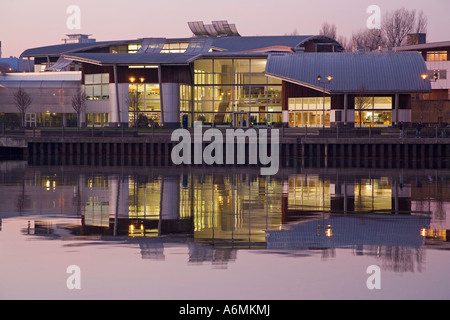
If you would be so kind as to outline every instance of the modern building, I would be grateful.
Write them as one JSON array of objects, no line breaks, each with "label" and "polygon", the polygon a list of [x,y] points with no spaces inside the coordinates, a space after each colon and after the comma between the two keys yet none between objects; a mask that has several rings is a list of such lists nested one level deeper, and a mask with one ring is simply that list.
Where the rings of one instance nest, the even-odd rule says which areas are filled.
[{"label": "modern building", "polygon": [[397,52],[416,51],[420,53],[425,61],[428,71],[423,80],[430,83],[432,88],[432,93],[428,94],[420,94],[413,96],[413,122],[444,123],[450,123],[450,62],[448,58],[450,54],[450,41],[446,41],[426,43],[426,35],[422,34],[420,36],[412,35],[409,36],[408,45],[396,48]]},{"label": "modern building", "polygon": [[[188,23],[194,37],[187,38],[146,38],[134,40],[63,44],[29,49],[22,54],[23,58],[34,60],[35,70],[44,70],[43,74],[54,74],[70,70],[80,76],[78,86],[84,90],[88,100],[88,107],[85,116],[87,125],[132,125],[137,117],[145,116],[167,127],[180,127],[181,116],[187,116],[189,125],[201,120],[205,126],[263,126],[283,123],[290,126],[328,127],[338,125],[392,126],[399,121],[410,122],[411,96],[431,92],[430,84],[422,80],[421,75],[427,71],[422,55],[415,53],[343,53],[343,48],[335,39],[320,35],[298,36],[240,36],[235,26],[224,21],[214,21],[206,26],[203,22]],[[67,118],[70,106],[50,108],[41,104],[35,113],[54,113],[61,119]],[[1,85],[8,87],[8,79],[2,79]],[[7,112],[13,112],[13,106],[9,105]],[[25,80],[20,86],[28,86]],[[0,98],[6,94],[0,90]],[[71,90],[78,88],[75,83]]]},{"label": "modern building", "polygon": [[284,115],[283,122],[288,122],[290,126],[328,127],[333,126],[355,126],[386,127],[395,125],[401,122],[407,123],[411,122],[411,96],[416,93],[429,92],[430,88],[429,83],[423,81],[421,75],[427,70],[421,55],[415,52],[401,53],[387,53],[377,52],[371,53],[357,52],[355,53],[315,53],[273,54],[268,57],[265,74],[278,79],[282,80],[283,98],[282,106]]}]

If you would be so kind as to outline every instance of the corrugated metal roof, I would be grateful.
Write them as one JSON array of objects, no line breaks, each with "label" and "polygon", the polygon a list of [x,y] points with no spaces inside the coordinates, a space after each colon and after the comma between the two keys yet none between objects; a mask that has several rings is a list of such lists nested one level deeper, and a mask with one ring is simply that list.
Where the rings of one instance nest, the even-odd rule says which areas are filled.
[{"label": "corrugated metal roof", "polygon": [[[386,53],[378,52],[371,53],[304,53],[282,54],[271,54],[268,59],[266,67],[266,74],[318,90],[333,93],[355,92],[386,93],[400,93],[427,92],[431,91],[431,84],[422,80],[421,75],[427,72],[427,67],[421,55],[417,52]],[[319,84],[317,78],[320,74],[325,84]],[[329,83],[326,78],[330,74],[334,79]]]},{"label": "corrugated metal roof", "polygon": [[119,53],[115,54],[107,53],[74,53],[72,54],[62,55],[65,59],[78,61],[101,65],[126,64],[124,65],[164,64],[168,65],[173,64],[186,64],[194,60],[199,55],[192,55],[180,53],[164,53],[166,54],[158,53]]},{"label": "corrugated metal roof", "polygon": [[[397,246],[420,247],[423,245],[423,238],[420,234],[420,229],[429,227],[430,223],[430,217],[423,216],[391,215],[379,215],[367,213],[363,215],[349,216],[331,216],[330,218],[311,221],[300,224],[291,225],[290,230],[273,230],[267,231],[267,247],[270,249],[295,249],[328,248],[350,247],[367,245],[386,246]],[[330,228],[331,232],[331,236],[327,236],[324,232],[326,228]]]}]

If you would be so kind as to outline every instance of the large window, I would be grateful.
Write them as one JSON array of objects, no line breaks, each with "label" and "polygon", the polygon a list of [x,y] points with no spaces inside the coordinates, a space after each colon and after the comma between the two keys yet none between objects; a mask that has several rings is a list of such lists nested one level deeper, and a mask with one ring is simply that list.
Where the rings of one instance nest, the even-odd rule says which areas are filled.
[{"label": "large window", "polygon": [[331,97],[304,97],[300,98],[288,98],[289,120],[289,127],[303,127],[307,126],[312,127],[323,127],[321,126],[330,127],[330,121]]},{"label": "large window", "polygon": [[159,84],[141,83],[137,84],[129,84],[129,96],[128,100],[129,112],[129,119],[131,124],[140,113],[148,118],[159,122],[160,116],[161,105],[160,104],[160,93]]},{"label": "large window", "polygon": [[85,74],[85,93],[88,100],[102,100],[109,99],[109,73],[103,73],[101,74]]},{"label": "large window", "polygon": [[[196,61],[194,65],[195,75],[194,84],[194,120],[200,120],[207,124],[228,125],[265,125],[281,121],[281,81],[265,76],[264,72],[267,59],[205,59]],[[236,117],[242,118],[243,115],[244,120],[239,122]]]},{"label": "large window", "polygon": [[360,126],[383,127],[392,125],[392,97],[355,97],[355,126]]}]

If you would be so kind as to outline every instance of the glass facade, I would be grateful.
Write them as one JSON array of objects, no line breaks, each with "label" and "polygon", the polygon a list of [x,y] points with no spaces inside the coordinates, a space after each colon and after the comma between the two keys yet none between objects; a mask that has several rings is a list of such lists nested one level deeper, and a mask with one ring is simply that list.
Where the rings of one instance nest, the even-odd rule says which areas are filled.
[{"label": "glass facade", "polygon": [[384,127],[392,125],[392,97],[355,97],[355,126],[376,127]]},{"label": "glass facade", "polygon": [[289,122],[289,127],[304,127],[306,126],[311,127],[330,127],[330,121],[331,97],[304,97],[302,98],[288,98]]},{"label": "glass facade", "polygon": [[201,121],[205,124],[245,126],[252,125],[269,125],[275,122],[281,122],[281,81],[264,75],[266,59],[205,59],[195,61],[194,66],[195,73],[193,98],[194,102],[194,121]]},{"label": "glass facade", "polygon": [[128,101],[129,109],[129,120],[130,124],[134,122],[137,117],[141,114],[159,123],[160,119],[160,113],[161,109],[159,84],[143,83],[137,84],[129,84],[129,97]]}]

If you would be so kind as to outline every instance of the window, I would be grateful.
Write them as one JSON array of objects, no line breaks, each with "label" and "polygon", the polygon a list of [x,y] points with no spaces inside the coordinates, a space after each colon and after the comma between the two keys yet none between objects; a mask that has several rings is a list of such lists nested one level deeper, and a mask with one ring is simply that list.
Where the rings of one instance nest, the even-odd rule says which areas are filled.
[{"label": "window", "polygon": [[301,98],[288,98],[288,107],[290,114],[289,126],[297,127],[308,126],[330,126],[330,121],[331,97],[325,97],[325,99],[322,97],[303,97]]},{"label": "window", "polygon": [[276,121],[281,121],[281,81],[277,79],[268,77],[264,73],[267,59],[252,59],[248,58],[234,59],[225,58],[223,59],[203,59],[194,61],[194,85],[193,89],[194,111],[200,114],[194,115],[194,119],[201,119],[205,122],[213,121],[217,124],[227,124],[232,123],[232,113],[239,112],[250,113],[250,121],[256,125],[264,125]]},{"label": "window", "polygon": [[161,49],[161,53],[184,53],[190,44],[187,42],[177,42],[175,43],[165,43],[162,50]]},{"label": "window", "polygon": [[384,127],[392,125],[392,97],[355,97],[355,126],[380,127]]},{"label": "window", "polygon": [[[135,117],[138,117],[140,113],[145,116],[149,119],[154,119],[155,121],[159,121],[160,105],[160,92],[158,84],[140,83],[136,84],[130,84],[129,87],[130,100],[128,101],[129,105],[129,119],[130,123],[134,123]],[[137,93],[137,96],[133,96],[133,95]]]},{"label": "window", "polygon": [[128,47],[128,53],[135,53],[140,49],[141,45],[142,44],[129,44]]},{"label": "window", "polygon": [[427,53],[427,61],[447,61],[447,51],[430,51],[428,52]]},{"label": "window", "polygon": [[433,79],[439,80],[439,79],[443,80],[447,79],[447,70],[429,70],[428,73],[429,79]]},{"label": "window", "polygon": [[85,93],[88,100],[105,100],[109,99],[109,73],[104,73],[102,74],[85,74]]},{"label": "window", "polygon": [[110,49],[110,53],[127,53],[128,51],[128,49],[126,45],[118,45],[114,46],[111,46]]}]

